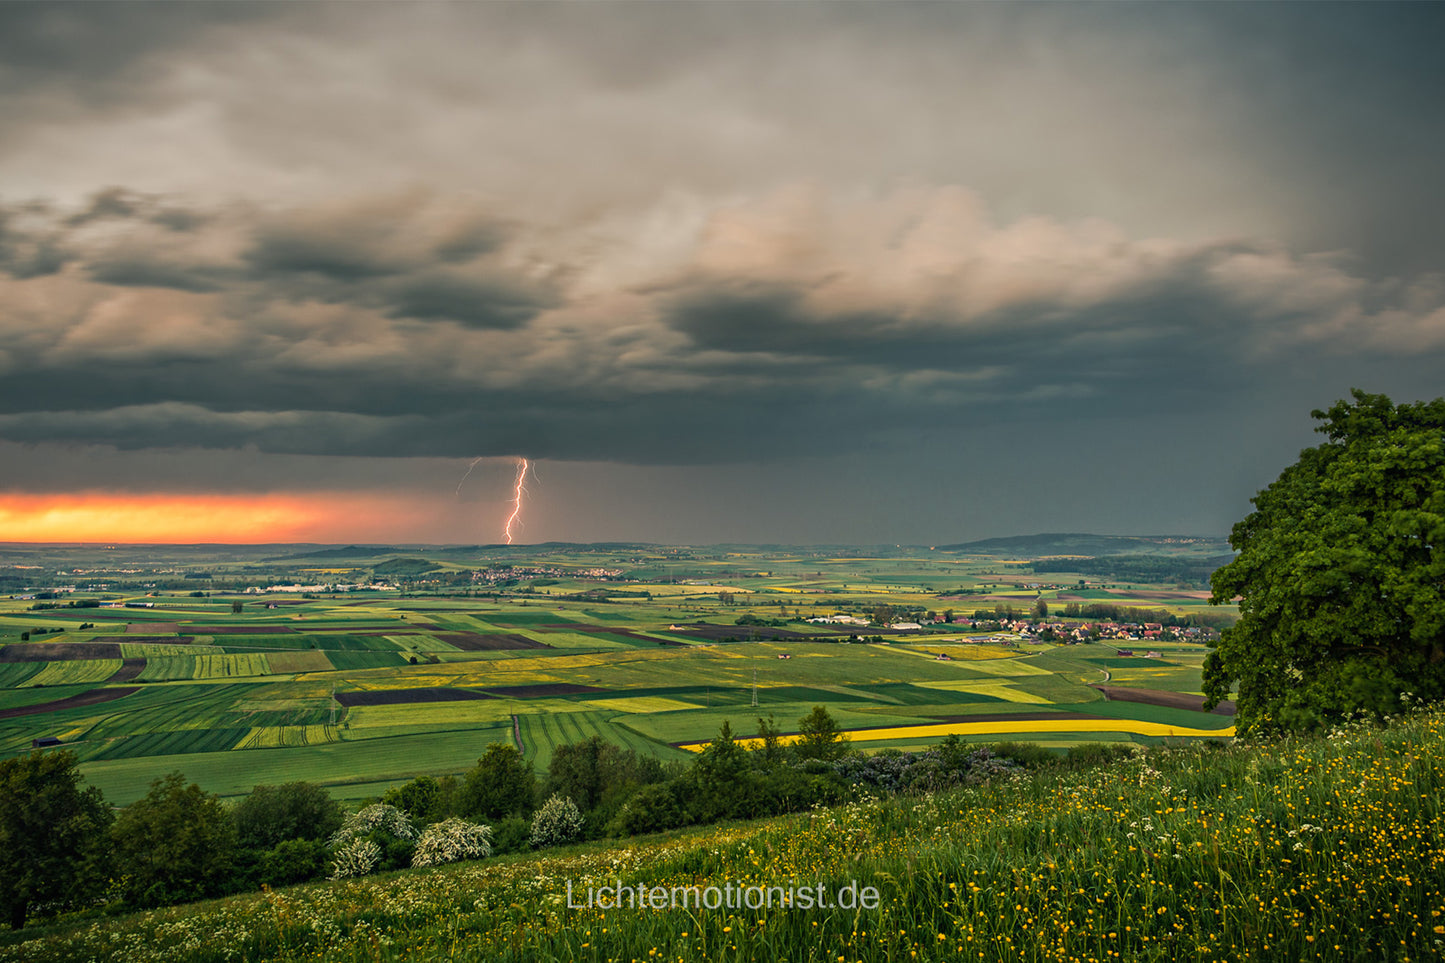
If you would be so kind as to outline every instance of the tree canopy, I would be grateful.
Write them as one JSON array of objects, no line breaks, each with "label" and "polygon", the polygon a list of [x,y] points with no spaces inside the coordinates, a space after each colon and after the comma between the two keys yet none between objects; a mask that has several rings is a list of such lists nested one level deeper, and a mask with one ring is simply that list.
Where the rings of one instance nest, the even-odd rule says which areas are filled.
[{"label": "tree canopy", "polygon": [[1240,599],[1241,620],[1225,632],[1204,663],[1204,691],[1210,707],[1227,698],[1236,683],[1239,731],[1317,728],[1357,711],[1379,716],[1400,711],[1407,697],[1428,701],[1445,697],[1445,399],[1396,406],[1386,396],[1354,391],[1352,399],[1314,413],[1326,443],[1304,450],[1297,461],[1252,500],[1256,510],[1233,527],[1230,542],[1239,556],[1213,574],[1213,603]]},{"label": "tree canopy", "polygon": [[339,829],[342,821],[341,807],[322,787],[305,782],[294,782],[279,786],[259,785],[232,810],[239,845],[251,848],[269,849],[286,841],[299,839],[314,840],[327,838]]},{"label": "tree canopy", "polygon": [[0,910],[13,929],[22,928],[34,904],[50,904],[51,909],[85,899],[97,891],[103,878],[105,850],[103,844],[112,815],[97,787],[83,787],[74,753],[67,751],[30,754],[0,761]]},{"label": "tree canopy", "polygon": [[532,812],[536,783],[533,767],[514,746],[501,742],[494,742],[489,745],[474,768],[466,774],[461,794],[461,808],[464,815],[489,819],[503,819],[510,816],[527,816]]},{"label": "tree canopy", "polygon": [[830,761],[839,758],[847,749],[847,738],[824,705],[815,705],[810,714],[799,719],[799,737],[796,751],[800,758]]},{"label": "tree canopy", "polygon": [[125,869],[120,888],[127,902],[135,906],[155,906],[219,895],[230,885],[236,837],[234,823],[216,795],[204,792],[198,784],[186,782],[181,773],[175,773],[153,781],[147,796],[125,808],[112,826],[113,848]]}]

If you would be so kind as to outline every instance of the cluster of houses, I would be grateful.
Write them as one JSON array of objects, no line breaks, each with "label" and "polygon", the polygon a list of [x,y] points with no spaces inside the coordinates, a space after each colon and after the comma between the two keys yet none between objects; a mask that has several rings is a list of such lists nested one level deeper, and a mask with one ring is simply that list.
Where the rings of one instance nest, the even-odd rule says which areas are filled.
[{"label": "cluster of houses", "polygon": [[[947,624],[953,630],[983,629],[1008,633],[1008,636],[991,636],[974,640],[997,644],[1046,641],[1069,643],[1105,640],[1141,641],[1146,640],[1202,642],[1214,636],[1214,630],[1201,626],[1173,627],[1153,622],[1144,623],[1100,621],[1078,623],[1074,622],[1019,619],[986,619],[958,618]],[[814,624],[835,624],[862,627],[874,625],[868,619],[851,615],[838,614],[808,618],[808,622]],[[893,622],[886,627],[896,630],[918,630],[928,626],[941,626],[943,621],[926,621],[920,622]]]},{"label": "cluster of houses", "polygon": [[548,566],[503,566],[471,571],[471,581],[475,584],[494,584],[505,581],[540,578],[566,578],[608,580],[621,578],[624,570],[599,567],[576,569],[566,569]]},{"label": "cluster of houses", "polygon": [[353,592],[358,591],[378,591],[395,590],[396,586],[388,583],[378,582],[369,583],[333,583],[305,585],[301,584],[279,584],[263,587],[250,586],[245,589],[244,594],[273,594],[280,593],[293,594],[308,593],[312,594]]},{"label": "cluster of houses", "polygon": [[1103,640],[1141,641],[1145,640],[1202,642],[1216,634],[1213,629],[1199,626],[1179,627],[1165,626],[1159,623],[1142,623],[1102,621],[1081,623],[1016,621],[1004,623],[1006,627],[1028,639],[1040,638],[1066,642],[1079,642]]}]

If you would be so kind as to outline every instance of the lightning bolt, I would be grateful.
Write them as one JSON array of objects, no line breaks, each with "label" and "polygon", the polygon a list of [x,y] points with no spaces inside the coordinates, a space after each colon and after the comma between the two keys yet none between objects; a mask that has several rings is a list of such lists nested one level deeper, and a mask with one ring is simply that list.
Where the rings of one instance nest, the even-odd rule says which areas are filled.
[{"label": "lightning bolt", "polygon": [[523,496],[526,490],[524,486],[525,478],[530,467],[528,460],[524,457],[519,457],[517,472],[514,485],[514,494],[511,513],[507,519],[504,528],[506,544],[511,545],[514,539],[513,532],[513,524],[521,524],[518,520],[521,512]]},{"label": "lightning bolt", "polygon": [[463,486],[475,467],[483,458],[483,456],[478,456],[471,461],[457,487],[456,492],[459,495]]}]

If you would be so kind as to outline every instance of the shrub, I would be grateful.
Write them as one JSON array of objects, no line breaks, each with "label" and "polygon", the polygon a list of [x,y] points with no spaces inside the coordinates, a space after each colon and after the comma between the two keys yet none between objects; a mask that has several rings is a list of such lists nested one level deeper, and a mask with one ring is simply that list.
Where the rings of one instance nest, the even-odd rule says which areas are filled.
[{"label": "shrub", "polygon": [[381,846],[369,837],[352,838],[332,851],[332,872],[328,878],[334,880],[367,875],[374,870],[381,856]]},{"label": "shrub", "polygon": [[405,811],[423,822],[440,819],[443,814],[442,786],[433,776],[421,776],[403,785],[388,789],[382,798],[383,802]]},{"label": "shrub", "polygon": [[531,821],[525,817],[513,816],[500,821],[493,828],[492,850],[495,855],[525,851],[530,845]]},{"label": "shrub", "polygon": [[1068,765],[1081,768],[1101,765],[1132,757],[1136,748],[1132,743],[1086,743],[1069,748],[1065,758]]},{"label": "shrub", "polygon": [[1009,759],[1024,767],[1032,769],[1046,768],[1057,765],[1059,758],[1048,749],[1033,743],[1003,742],[993,747],[993,755]]},{"label": "shrub", "polygon": [[678,798],[676,788],[670,783],[660,783],[643,787],[629,800],[620,809],[609,828],[614,835],[627,836],[659,832],[679,827],[686,821],[686,811]]},{"label": "shrub", "polygon": [[427,827],[419,840],[411,864],[418,867],[438,865],[465,859],[480,859],[491,855],[491,830],[488,826],[469,822],[454,817]]},{"label": "shrub", "polygon": [[575,841],[580,837],[584,823],[583,816],[574,802],[566,796],[554,793],[533,816],[530,844],[539,847],[561,845]]},{"label": "shrub", "polygon": [[999,756],[985,748],[978,750],[969,756],[969,767],[962,781],[968,785],[976,785],[992,781],[1008,779],[1023,774],[1024,768],[1011,756]]},{"label": "shrub", "polygon": [[415,842],[417,834],[406,813],[389,804],[379,803],[365,807],[346,817],[341,827],[331,840],[333,846],[346,843],[355,838],[377,832],[396,838]]},{"label": "shrub", "polygon": [[364,808],[348,816],[340,829],[330,840],[333,856],[332,878],[341,878],[345,875],[363,875],[377,868],[394,869],[409,864],[418,835],[406,813],[389,804],[379,803]]},{"label": "shrub", "polygon": [[283,841],[269,851],[262,853],[257,861],[254,873],[256,883],[272,886],[288,885],[307,881],[320,877],[325,871],[327,848],[325,842],[318,840],[294,839]]}]

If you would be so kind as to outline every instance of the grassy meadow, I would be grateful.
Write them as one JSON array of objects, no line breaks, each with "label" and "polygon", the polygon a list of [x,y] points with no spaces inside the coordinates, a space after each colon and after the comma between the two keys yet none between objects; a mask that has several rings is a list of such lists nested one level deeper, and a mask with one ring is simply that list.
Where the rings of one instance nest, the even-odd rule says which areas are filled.
[{"label": "grassy meadow", "polygon": [[[335,961],[768,961],[812,963],[933,960],[1050,961],[1439,960],[1445,939],[1445,718],[1438,710],[1398,720],[1387,730],[1357,728],[1320,737],[1237,746],[1201,741],[1143,749],[1131,760],[1073,772],[1046,771],[934,795],[874,798],[794,816],[260,893],[171,909],[0,935],[0,961]],[[616,884],[665,894],[691,887],[761,887],[742,899],[759,907],[588,908],[587,889]],[[869,909],[765,906],[771,887],[821,887],[830,905],[852,900],[839,894],[855,883],[879,895]]]}]

